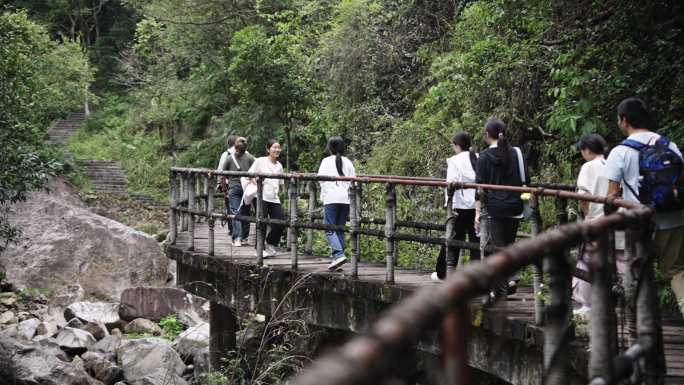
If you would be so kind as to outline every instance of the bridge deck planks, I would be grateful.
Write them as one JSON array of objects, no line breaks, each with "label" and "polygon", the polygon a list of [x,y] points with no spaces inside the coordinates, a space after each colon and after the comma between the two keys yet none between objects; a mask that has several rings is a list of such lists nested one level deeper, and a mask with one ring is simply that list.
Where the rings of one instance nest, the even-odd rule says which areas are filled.
[{"label": "bridge deck planks", "polygon": [[[663,330],[668,377],[668,383],[684,383],[684,320],[680,317],[667,316],[663,320]],[[502,301],[484,311],[503,317],[512,322],[523,322],[529,330],[539,330],[534,324],[534,304],[532,287],[520,287],[517,294],[508,297],[508,301]],[[245,263],[256,262],[254,246],[233,247],[230,237],[223,228],[216,227],[215,236],[215,259],[229,259]],[[423,271],[395,268],[395,285],[410,289],[439,284],[431,281],[430,277],[431,271]],[[300,252],[298,256],[298,271],[316,274],[333,274],[344,277],[350,273],[350,264],[345,265],[343,271],[332,273],[326,270],[330,259],[326,258],[305,255]],[[358,269],[359,280],[375,282],[383,282],[385,278],[385,264],[360,262]],[[208,254],[208,225],[198,222],[195,226],[195,252],[204,254]],[[264,265],[282,268],[291,266],[290,251],[280,251],[276,257],[264,259]],[[189,242],[188,232],[179,232],[176,243],[173,247],[187,249]],[[577,343],[587,346],[588,342],[585,338],[578,338]],[[471,302],[471,307],[480,308],[479,299]]]}]

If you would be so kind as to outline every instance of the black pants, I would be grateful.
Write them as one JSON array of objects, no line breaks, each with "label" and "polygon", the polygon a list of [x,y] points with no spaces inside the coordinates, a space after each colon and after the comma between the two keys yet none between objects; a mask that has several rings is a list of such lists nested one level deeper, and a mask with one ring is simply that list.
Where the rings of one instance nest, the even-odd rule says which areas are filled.
[{"label": "black pants", "polygon": [[[513,244],[515,241],[520,220],[519,218],[501,217],[489,217],[489,231],[490,235],[489,240],[490,245],[501,248]],[[508,281],[504,281],[497,283],[496,288],[500,295],[506,294]],[[519,281],[519,273],[516,272],[509,280]]]},{"label": "black pants", "polygon": [[[275,203],[264,201],[263,204],[264,213],[264,217],[267,217],[271,219],[279,219],[284,220],[285,216],[283,208],[280,203]],[[270,224],[270,231],[266,237],[266,243],[270,244],[274,246],[278,246],[281,238],[284,227],[283,225]],[[266,232],[267,224],[261,224],[261,231],[265,233]]]},{"label": "black pants", "polygon": [[[475,213],[475,209],[455,209],[456,217],[454,224],[454,230],[452,234],[452,239],[464,241],[467,234],[468,241],[479,244],[480,240],[475,231],[474,225]],[[437,260],[436,271],[439,278],[445,279],[447,266],[457,266],[461,248],[455,247],[449,247],[449,257],[446,259],[446,247],[442,246]],[[470,250],[471,260],[480,260],[480,252],[478,248],[477,250]]]}]

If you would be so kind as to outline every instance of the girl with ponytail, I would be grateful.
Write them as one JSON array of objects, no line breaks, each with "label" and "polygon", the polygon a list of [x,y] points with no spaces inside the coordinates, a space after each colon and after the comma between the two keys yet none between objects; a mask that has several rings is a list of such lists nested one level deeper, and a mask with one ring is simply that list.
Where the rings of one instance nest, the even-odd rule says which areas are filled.
[{"label": "girl with ponytail", "polygon": [[[350,203],[349,194],[350,182],[344,181],[326,182],[320,182],[321,188],[320,195],[324,205],[324,223],[334,225],[345,225],[349,218],[349,213]],[[323,159],[318,170],[318,175],[356,177],[355,169],[352,163],[348,158],[344,156],[345,148],[345,142],[341,137],[337,136],[329,139],[327,145],[327,150],[331,155]],[[348,261],[344,253],[345,243],[344,231],[326,231],[326,236],[332,250],[331,257],[331,262],[328,268],[331,271],[335,271]]]},{"label": "girl with ponytail", "polygon": [[[476,182],[482,184],[520,186],[529,184],[527,166],[521,151],[518,147],[512,147],[509,143],[507,136],[505,123],[499,119],[492,118],[485,123],[485,141],[489,147],[481,153],[477,163]],[[483,192],[481,201],[477,202],[476,209],[475,224],[479,229],[480,217],[480,208],[482,204],[486,204],[487,216],[481,220],[488,220],[489,230],[489,244],[496,247],[504,247],[515,242],[518,227],[523,211],[523,204],[520,193],[490,190]],[[484,304],[489,305],[501,297],[515,292],[519,278],[517,273],[506,282],[499,283],[489,295]]]},{"label": "girl with ponytail", "polygon": [[[453,137],[451,146],[455,155],[447,159],[447,182],[454,182],[475,183],[476,171],[477,155],[471,148],[471,136],[465,132],[460,132]],[[467,234],[468,241],[479,244],[480,240],[474,228],[476,193],[475,189],[459,189],[454,192],[452,206],[456,215],[454,225],[453,239],[464,241]],[[449,248],[450,255],[446,255],[445,247],[442,247],[438,256],[436,270],[431,276],[433,281],[443,280],[446,276],[446,267],[457,267],[460,250],[459,248]],[[470,250],[470,260],[480,260],[479,250]],[[447,203],[449,198],[445,196]]]}]

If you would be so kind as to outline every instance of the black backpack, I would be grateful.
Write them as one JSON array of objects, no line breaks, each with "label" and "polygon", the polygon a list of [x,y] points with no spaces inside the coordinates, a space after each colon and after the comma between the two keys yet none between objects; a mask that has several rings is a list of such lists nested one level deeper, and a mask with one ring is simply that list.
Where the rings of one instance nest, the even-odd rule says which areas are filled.
[{"label": "black backpack", "polygon": [[653,207],[658,211],[684,209],[684,161],[678,154],[669,147],[670,139],[661,136],[654,144],[647,144],[631,139],[625,140],[620,144],[639,151],[639,194],[635,194],[635,189],[625,181],[625,185],[633,194],[639,198],[640,202]]}]

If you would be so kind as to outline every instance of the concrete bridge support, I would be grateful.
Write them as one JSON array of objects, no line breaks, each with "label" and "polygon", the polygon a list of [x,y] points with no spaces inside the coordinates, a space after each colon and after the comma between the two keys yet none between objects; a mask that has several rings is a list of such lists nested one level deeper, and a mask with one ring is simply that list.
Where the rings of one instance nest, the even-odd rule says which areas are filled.
[{"label": "concrete bridge support", "polygon": [[210,305],[210,362],[212,370],[217,370],[223,365],[223,361],[227,356],[229,351],[236,349],[236,333],[238,330],[238,324],[233,309],[215,302],[211,300]]}]

